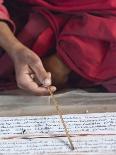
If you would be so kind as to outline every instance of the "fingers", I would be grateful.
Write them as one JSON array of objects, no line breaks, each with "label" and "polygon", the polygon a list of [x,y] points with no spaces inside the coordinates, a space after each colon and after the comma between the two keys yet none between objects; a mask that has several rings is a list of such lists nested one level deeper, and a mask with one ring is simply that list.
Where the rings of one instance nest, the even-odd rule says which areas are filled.
[{"label": "fingers", "polygon": [[[30,76],[35,82],[36,83],[40,86],[41,85],[45,87],[49,87],[42,84],[41,83],[38,79],[35,74],[32,73]],[[48,72],[47,75],[48,73],[48,78],[51,79],[51,73]]]},{"label": "fingers", "polygon": [[47,73],[43,66],[43,65],[40,59],[38,57],[38,61],[36,61],[30,66],[31,68],[34,72],[37,78],[40,82],[42,84],[46,87],[50,86],[51,84],[51,77],[50,73]]},{"label": "fingers", "polygon": [[[40,88],[34,81],[33,81],[29,75],[30,74],[25,74],[21,76],[21,80],[20,78],[17,83],[19,88],[23,89],[24,90],[29,91],[37,95],[49,95],[49,92],[47,88],[41,86]],[[51,91],[54,92],[56,89],[54,86],[50,86]]]},{"label": "fingers", "polygon": [[[26,91],[28,91],[34,94],[39,95],[49,95],[49,92],[47,88],[43,87],[44,86],[39,87],[37,83],[33,80],[34,74],[31,75],[32,72],[27,65],[23,66],[24,65],[20,65],[20,67],[18,66],[16,70],[16,75],[17,83],[18,87]],[[52,92],[53,92],[57,89],[53,86],[50,87]],[[52,77],[50,76],[52,75],[48,74],[49,77]]]}]

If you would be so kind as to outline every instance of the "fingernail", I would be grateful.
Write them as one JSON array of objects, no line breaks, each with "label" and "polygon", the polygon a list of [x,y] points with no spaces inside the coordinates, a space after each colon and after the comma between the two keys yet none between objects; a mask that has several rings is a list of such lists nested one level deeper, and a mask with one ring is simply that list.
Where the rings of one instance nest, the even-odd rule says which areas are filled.
[{"label": "fingernail", "polygon": [[49,79],[45,79],[44,81],[44,85],[47,86],[51,85],[51,81]]},{"label": "fingernail", "polygon": [[53,92],[56,91],[56,87],[54,87],[52,88]]}]

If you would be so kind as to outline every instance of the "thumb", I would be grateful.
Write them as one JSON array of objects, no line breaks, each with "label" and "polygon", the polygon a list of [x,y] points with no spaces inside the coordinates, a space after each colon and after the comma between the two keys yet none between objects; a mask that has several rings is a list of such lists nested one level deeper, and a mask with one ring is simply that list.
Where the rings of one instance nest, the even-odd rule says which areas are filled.
[{"label": "thumb", "polygon": [[42,62],[40,61],[38,62],[33,64],[31,67],[35,74],[40,83],[46,87],[51,85],[51,73],[47,73],[44,67],[43,66]]},{"label": "thumb", "polygon": [[44,84],[42,85],[46,86],[50,86],[51,84],[51,73],[49,72],[47,73],[47,77],[44,81]]}]

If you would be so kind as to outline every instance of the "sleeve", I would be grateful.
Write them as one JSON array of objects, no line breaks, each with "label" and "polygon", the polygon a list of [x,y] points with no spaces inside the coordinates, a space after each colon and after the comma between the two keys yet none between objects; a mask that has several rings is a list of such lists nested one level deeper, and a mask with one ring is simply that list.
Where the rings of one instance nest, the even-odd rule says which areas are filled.
[{"label": "sleeve", "polygon": [[15,26],[14,22],[10,19],[10,16],[7,9],[6,8],[3,3],[4,3],[4,0],[0,0],[0,21],[5,21],[9,26],[14,33],[15,31]]}]

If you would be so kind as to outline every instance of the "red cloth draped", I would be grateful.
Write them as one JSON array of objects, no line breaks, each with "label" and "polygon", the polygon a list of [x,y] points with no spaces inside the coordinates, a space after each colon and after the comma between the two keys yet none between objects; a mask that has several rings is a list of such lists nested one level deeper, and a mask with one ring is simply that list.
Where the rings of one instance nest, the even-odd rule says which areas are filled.
[{"label": "red cloth draped", "polygon": [[[77,0],[29,0],[17,0],[17,2],[25,4],[30,10],[28,14],[29,18],[25,26],[20,31],[17,36],[19,40],[29,47],[41,57],[45,56],[47,54],[56,46],[56,50],[57,54],[61,60],[69,66],[72,71],[81,76],[85,79],[92,82],[93,85],[101,84],[109,90],[116,93],[116,79],[115,81],[116,73],[115,69],[116,65],[116,1],[112,0]],[[7,21],[10,25],[13,30],[13,22],[10,18],[8,12],[3,4],[3,0],[0,0],[0,19]],[[4,66],[0,72],[0,76],[3,77],[10,75],[13,67],[13,65],[9,65],[9,68]],[[11,3],[16,0],[6,0],[6,2]],[[0,66],[4,63],[1,57],[0,62]],[[9,58],[5,58],[4,62],[5,60],[9,62]],[[14,22],[17,30],[18,25]],[[80,85],[83,85],[82,81]],[[20,13],[25,13],[24,11]]]}]

